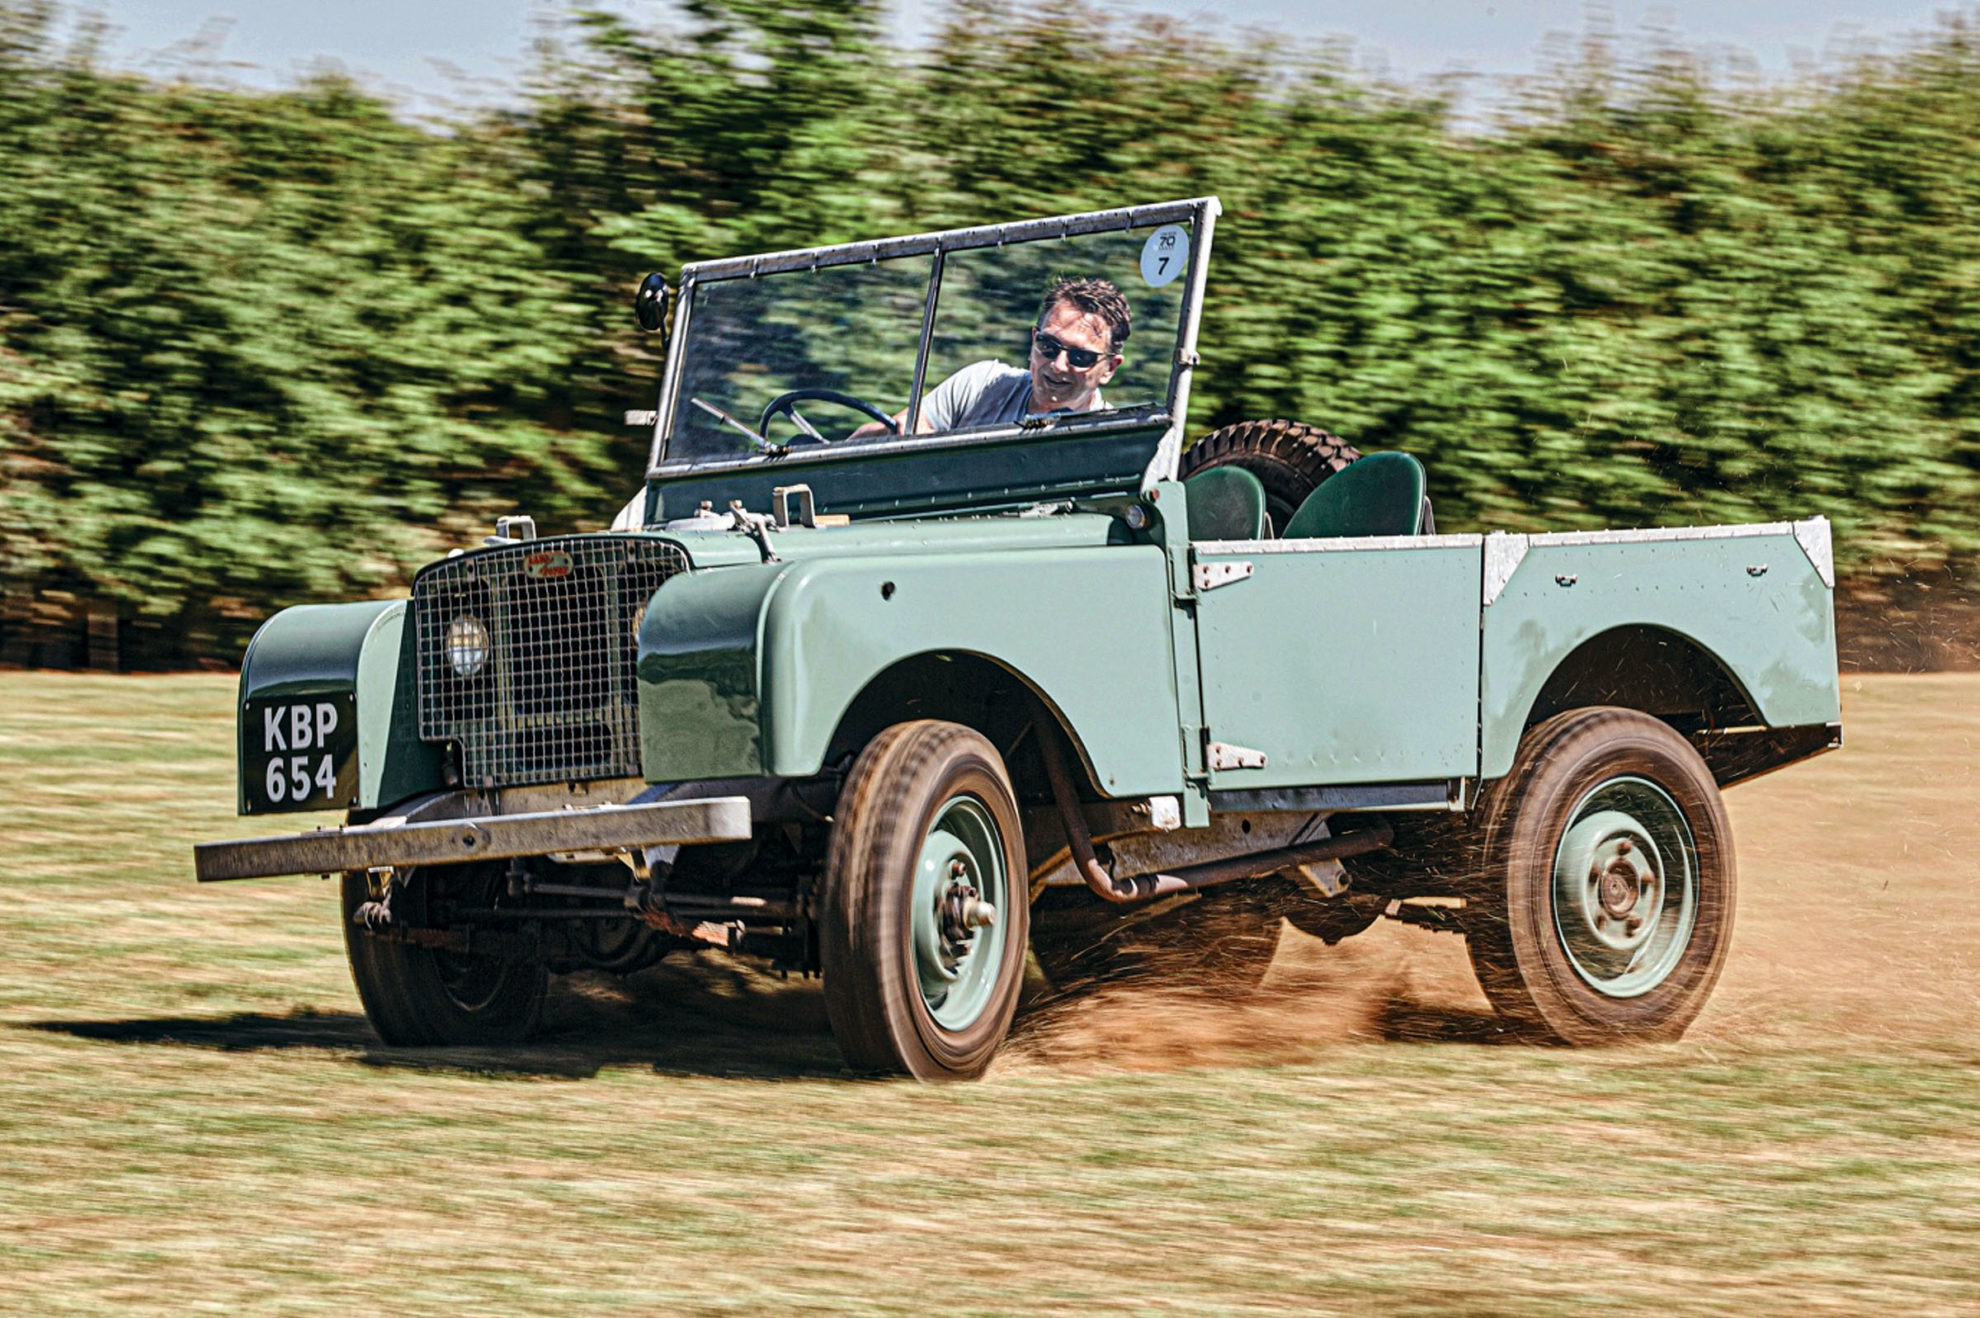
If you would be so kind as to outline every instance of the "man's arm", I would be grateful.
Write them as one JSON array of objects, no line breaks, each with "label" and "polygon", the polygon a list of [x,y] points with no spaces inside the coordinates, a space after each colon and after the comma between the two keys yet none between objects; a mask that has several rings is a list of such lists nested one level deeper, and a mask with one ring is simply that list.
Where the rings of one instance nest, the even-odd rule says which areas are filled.
[{"label": "man's arm", "polygon": [[[866,422],[854,430],[845,438],[852,439],[883,435],[890,433],[887,427],[879,422]],[[917,420],[916,433],[931,433],[933,428],[930,423],[925,403],[924,408]],[[905,408],[893,415],[896,433],[905,425],[909,409]]]},{"label": "man's arm", "polygon": [[[985,382],[1003,368],[993,360],[971,364],[952,373],[924,397],[915,428],[915,434],[928,434],[955,428],[958,417],[964,413],[973,400],[981,395]],[[853,431],[848,439],[888,433],[879,422],[869,422]],[[905,426],[908,409],[904,409],[893,415],[896,427]]]}]

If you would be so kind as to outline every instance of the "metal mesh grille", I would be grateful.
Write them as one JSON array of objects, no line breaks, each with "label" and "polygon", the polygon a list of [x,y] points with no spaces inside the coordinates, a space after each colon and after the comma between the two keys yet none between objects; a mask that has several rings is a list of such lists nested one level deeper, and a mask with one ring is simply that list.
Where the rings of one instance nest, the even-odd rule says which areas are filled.
[{"label": "metal mesh grille", "polygon": [[[540,540],[443,561],[422,572],[412,590],[418,643],[420,737],[459,743],[465,783],[476,787],[626,777],[640,772],[635,680],[637,618],[657,587],[690,565],[679,547],[648,538],[591,535]],[[473,663],[477,640],[484,636],[480,664]]]}]

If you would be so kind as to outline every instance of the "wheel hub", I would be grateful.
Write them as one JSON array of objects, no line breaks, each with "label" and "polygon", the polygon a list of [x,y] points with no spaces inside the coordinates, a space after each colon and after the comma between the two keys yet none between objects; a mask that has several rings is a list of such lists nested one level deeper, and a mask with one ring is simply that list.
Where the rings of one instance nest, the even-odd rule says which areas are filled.
[{"label": "wheel hub", "polygon": [[940,1025],[955,1030],[971,1024],[994,997],[1000,968],[1005,961],[1005,932],[998,907],[1012,898],[994,820],[974,797],[959,796],[945,805],[924,839],[914,881],[912,942],[915,967],[924,1003]]},{"label": "wheel hub", "polygon": [[950,862],[950,883],[942,898],[940,913],[944,957],[954,965],[971,952],[976,931],[994,925],[996,916],[995,906],[982,899],[973,883],[968,861],[959,858]]},{"label": "wheel hub", "polygon": [[1579,907],[1588,927],[1602,944],[1620,951],[1629,951],[1649,935],[1645,932],[1662,899],[1657,851],[1636,820],[1618,812],[1604,811],[1584,820],[1569,834],[1568,845],[1589,853],[1588,878]]},{"label": "wheel hub", "polygon": [[1628,915],[1638,900],[1638,892],[1635,873],[1627,866],[1617,865],[1602,873],[1599,880],[1601,905],[1611,917],[1620,918]]},{"label": "wheel hub", "polygon": [[1555,871],[1555,917],[1562,944],[1580,975],[1597,990],[1611,997],[1633,997],[1659,984],[1682,951],[1692,918],[1692,852],[1683,815],[1660,788],[1637,778],[1614,779],[1585,798],[1557,849]]}]

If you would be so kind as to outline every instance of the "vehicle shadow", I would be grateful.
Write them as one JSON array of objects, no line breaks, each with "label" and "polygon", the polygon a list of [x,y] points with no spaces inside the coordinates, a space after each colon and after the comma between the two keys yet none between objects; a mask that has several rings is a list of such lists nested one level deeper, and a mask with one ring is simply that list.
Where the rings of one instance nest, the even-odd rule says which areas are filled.
[{"label": "vehicle shadow", "polygon": [[[241,1052],[319,1049],[371,1068],[536,1079],[588,1079],[607,1069],[648,1069],[656,1074],[724,1078],[853,1080],[832,1038],[818,981],[782,980],[745,963],[709,956],[681,958],[624,978],[589,971],[554,980],[539,1029],[528,1044],[509,1047],[394,1048],[382,1045],[358,1011],[241,1012],[229,1015],[31,1021],[21,1026],[103,1043]],[[1098,1059],[1149,1069],[1303,1057],[1314,1043],[1389,1042],[1500,1045],[1525,1042],[1487,1009],[1427,1003],[1390,990],[1351,994],[1316,980],[1245,995],[1223,990],[1184,991],[1159,977],[1052,991],[1034,976],[1010,1036],[1013,1053],[1049,1065]]]},{"label": "vehicle shadow", "polygon": [[505,1047],[394,1048],[381,1044],[360,1012],[300,1010],[284,1015],[248,1012],[224,1016],[32,1021],[23,1026],[100,1042],[244,1052],[315,1048],[346,1055],[360,1064],[381,1069],[434,1071],[528,1078],[586,1079],[608,1068],[639,1067],[670,1075],[753,1078],[851,1078],[830,1034],[818,983],[777,977],[710,957],[668,963],[623,979],[587,972],[554,980],[539,1030],[527,1044]]},{"label": "vehicle shadow", "polygon": [[377,1044],[364,1018],[356,1013],[299,1011],[291,1014],[237,1013],[228,1016],[89,1020],[45,1020],[20,1023],[22,1028],[65,1034],[86,1040],[125,1044],[170,1045],[230,1052],[244,1052],[298,1048],[321,1048],[351,1053]]}]

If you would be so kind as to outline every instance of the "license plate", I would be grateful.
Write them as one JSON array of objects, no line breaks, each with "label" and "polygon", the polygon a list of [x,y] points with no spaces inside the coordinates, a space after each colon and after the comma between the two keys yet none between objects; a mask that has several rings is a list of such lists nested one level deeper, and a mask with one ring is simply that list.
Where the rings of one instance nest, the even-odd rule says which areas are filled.
[{"label": "license plate", "polygon": [[354,694],[346,692],[303,697],[251,698],[244,705],[241,725],[243,796],[249,814],[350,808],[356,804],[358,787],[357,736]]}]

